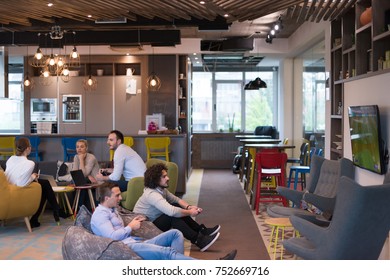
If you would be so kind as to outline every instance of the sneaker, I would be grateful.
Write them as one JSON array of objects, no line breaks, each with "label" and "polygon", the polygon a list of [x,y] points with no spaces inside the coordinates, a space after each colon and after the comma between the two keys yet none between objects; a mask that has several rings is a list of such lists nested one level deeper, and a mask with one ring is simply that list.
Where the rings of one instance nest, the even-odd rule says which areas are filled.
[{"label": "sneaker", "polygon": [[40,222],[39,224],[38,220],[32,219],[30,219],[30,224],[31,228],[41,227],[40,226]]},{"label": "sneaker", "polygon": [[200,249],[201,253],[202,252],[208,249],[218,238],[220,234],[221,233],[218,233],[214,235],[204,235],[200,233],[199,233],[198,237],[195,243]]},{"label": "sneaker", "polygon": [[234,260],[237,253],[237,252],[236,248],[235,250],[233,250],[229,253],[223,257],[219,258],[219,260]]},{"label": "sneaker", "polygon": [[202,223],[200,233],[202,233],[204,235],[210,235],[208,236],[214,235],[219,232],[219,231],[221,227],[220,225],[217,225],[212,228],[209,228],[205,227]]}]

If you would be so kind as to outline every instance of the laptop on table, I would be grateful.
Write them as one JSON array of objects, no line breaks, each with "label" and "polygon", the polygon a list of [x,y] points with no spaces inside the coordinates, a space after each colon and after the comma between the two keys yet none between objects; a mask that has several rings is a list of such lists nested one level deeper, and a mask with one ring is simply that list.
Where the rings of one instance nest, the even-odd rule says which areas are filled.
[{"label": "laptop on table", "polygon": [[88,183],[81,169],[78,170],[70,171],[71,176],[74,183],[76,187],[84,187],[82,186],[89,187],[94,187],[99,185],[99,183]]},{"label": "laptop on table", "polygon": [[58,186],[56,180],[55,181],[54,176],[45,174],[40,174],[39,177],[39,179],[43,180],[47,180],[50,184],[54,192],[55,191],[59,191],[64,190],[67,188],[63,186]]}]

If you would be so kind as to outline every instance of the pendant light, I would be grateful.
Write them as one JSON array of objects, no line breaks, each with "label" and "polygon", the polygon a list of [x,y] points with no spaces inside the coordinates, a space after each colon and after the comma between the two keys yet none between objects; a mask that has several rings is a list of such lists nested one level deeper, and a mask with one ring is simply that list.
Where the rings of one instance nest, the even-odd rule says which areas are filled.
[{"label": "pendant light", "polygon": [[76,32],[73,31],[73,46],[74,46],[69,56],[69,63],[68,63],[70,67],[80,67],[81,63],[80,62],[80,56],[77,50],[75,43],[75,38]]},{"label": "pendant light", "polygon": [[149,90],[153,91],[157,91],[160,89],[161,85],[161,81],[159,77],[155,74],[154,69],[154,49],[153,47],[152,64],[152,71],[150,75],[149,75],[147,79],[147,83],[146,85]]},{"label": "pendant light", "polygon": [[[27,63],[25,63],[25,67],[27,70],[27,71],[24,78],[23,85],[25,90],[27,89],[32,90],[34,88],[35,84],[33,79],[29,77],[28,67]],[[28,49],[28,45],[27,48],[27,55],[25,61],[26,62],[28,62],[28,56],[29,54]]]},{"label": "pendant light", "polygon": [[37,50],[32,59],[30,65],[37,68],[45,66],[46,58],[43,53],[40,47],[40,39],[42,34],[40,33],[38,33],[38,45]]},{"label": "pendant light", "polygon": [[89,46],[89,65],[88,63],[89,74],[83,81],[83,86],[86,91],[93,91],[97,89],[97,83],[98,83],[96,78],[92,76],[91,71],[91,46]]}]

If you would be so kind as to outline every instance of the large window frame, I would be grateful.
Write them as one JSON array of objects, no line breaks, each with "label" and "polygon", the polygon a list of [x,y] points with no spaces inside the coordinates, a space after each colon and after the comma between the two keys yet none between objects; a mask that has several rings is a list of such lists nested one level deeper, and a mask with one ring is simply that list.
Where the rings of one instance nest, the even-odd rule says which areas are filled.
[{"label": "large window frame", "polygon": [[[265,92],[272,97],[267,103],[270,107],[268,111],[272,115],[266,120],[261,120],[267,123],[258,123],[255,125],[277,125],[279,116],[278,111],[278,68],[276,67],[253,71],[244,70],[230,71],[231,72],[224,71],[208,72],[208,75],[201,75],[203,76],[207,76],[211,75],[209,79],[202,82],[202,88],[197,88],[196,84],[201,82],[197,80],[197,73],[204,72],[194,70],[193,73],[193,88],[192,93],[194,110],[193,119],[193,133],[214,132],[248,132],[253,133],[255,126],[248,128],[247,113],[247,101],[249,95],[253,93],[258,94],[264,98]],[[225,125],[222,129],[220,124],[218,127],[217,117],[219,108],[217,101],[218,94],[217,91],[218,85],[229,84],[235,84],[235,83],[239,84],[240,92],[239,91],[240,99],[240,112],[235,114],[234,127],[233,131],[229,130]],[[265,73],[268,73],[267,88],[255,91],[251,90],[244,90],[244,85],[256,77],[260,77],[264,80]],[[199,107],[205,108],[206,106],[210,111],[211,109],[210,116],[211,125],[202,124],[198,124],[196,120],[199,115]],[[201,100],[211,100],[212,104],[203,105],[198,107],[198,103],[197,94],[204,95],[206,91],[208,95],[211,94],[211,98],[203,96],[203,99],[199,98]],[[226,76],[235,73],[231,76],[241,76],[241,78],[218,78],[222,72]],[[228,119],[231,123],[234,112],[228,113]]]}]

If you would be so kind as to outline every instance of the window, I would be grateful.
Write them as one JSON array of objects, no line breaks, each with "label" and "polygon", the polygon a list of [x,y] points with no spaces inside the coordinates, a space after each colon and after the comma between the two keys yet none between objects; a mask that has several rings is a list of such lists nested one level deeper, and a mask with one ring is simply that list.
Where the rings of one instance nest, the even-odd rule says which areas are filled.
[{"label": "window", "polygon": [[[277,121],[277,88],[274,86],[277,79],[277,72],[274,68],[274,71],[266,71],[246,72],[242,71],[230,72],[193,72],[193,89],[192,93],[193,101],[193,132],[235,132],[240,131],[253,132],[256,126],[263,125],[275,125]],[[258,90],[244,90],[244,84],[259,77],[266,82],[268,88],[262,88]]]},{"label": "window", "polygon": [[[14,58],[16,57],[9,58],[8,73],[8,85],[1,84],[3,85],[0,89],[2,98],[0,98],[0,133],[24,133],[24,94],[22,85],[23,77],[23,57]],[[8,98],[5,98],[5,87],[8,86]],[[4,67],[1,63],[2,68],[0,72],[4,72]]]}]

